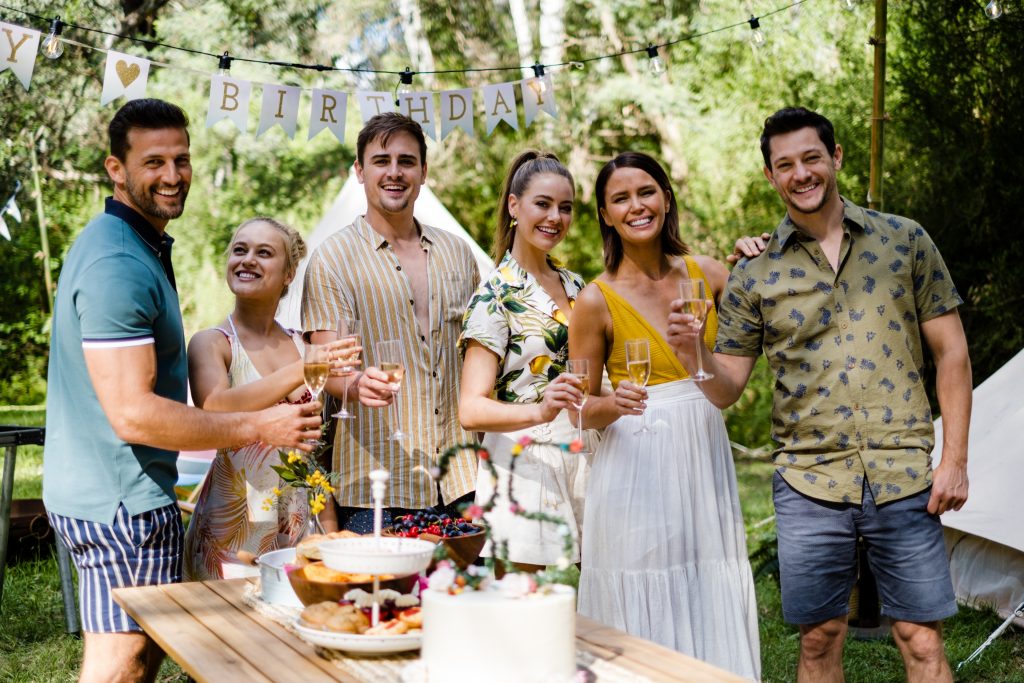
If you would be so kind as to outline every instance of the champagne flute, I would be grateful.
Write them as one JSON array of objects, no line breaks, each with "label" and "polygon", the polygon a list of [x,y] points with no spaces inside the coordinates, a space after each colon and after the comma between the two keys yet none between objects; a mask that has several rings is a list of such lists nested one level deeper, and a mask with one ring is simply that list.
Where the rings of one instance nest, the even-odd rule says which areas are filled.
[{"label": "champagne flute", "polygon": [[[332,415],[332,417],[345,420],[354,419],[355,414],[347,410],[347,398],[350,380],[356,369],[352,366],[342,366],[338,373],[343,379],[343,390],[341,406],[340,410]],[[339,339],[349,339],[353,340],[353,346],[359,346],[359,333],[360,323],[358,319],[350,317],[340,319],[337,326],[338,336]]]},{"label": "champagne flute", "polygon": [[405,370],[403,359],[402,344],[401,340],[388,340],[379,342],[375,345],[377,366],[388,376],[387,380],[393,396],[392,408],[393,412],[393,429],[389,439],[395,441],[404,439],[406,435],[400,430],[399,418],[400,414],[396,404],[397,400],[395,396],[400,389]]},{"label": "champagne flute", "polygon": [[[625,341],[626,368],[630,381],[634,384],[642,388],[646,387],[651,371],[651,365],[649,343],[646,338],[630,339]],[[646,418],[646,406],[641,416],[641,427],[633,434],[638,435],[650,433],[654,433],[653,429],[648,428]]]},{"label": "champagne flute", "polygon": [[327,350],[322,345],[307,343],[304,344],[303,371],[305,385],[311,394],[314,402],[318,400],[328,378],[330,370],[330,364]]},{"label": "champagne flute", "polygon": [[567,365],[567,373],[576,377],[581,381],[582,398],[579,404],[574,404],[574,408],[578,411],[578,439],[583,446],[581,452],[589,452],[586,448],[583,438],[582,415],[582,409],[589,396],[589,381],[590,377],[589,368],[589,361],[586,359],[569,359]]},{"label": "champagne flute", "polygon": [[[703,325],[707,310],[707,294],[704,279],[682,279],[680,283],[680,297],[683,303],[683,312],[692,315],[696,324]],[[710,379],[715,375],[704,371],[702,358],[703,334],[696,336],[697,366],[697,372],[691,374],[691,379],[698,382]]]}]

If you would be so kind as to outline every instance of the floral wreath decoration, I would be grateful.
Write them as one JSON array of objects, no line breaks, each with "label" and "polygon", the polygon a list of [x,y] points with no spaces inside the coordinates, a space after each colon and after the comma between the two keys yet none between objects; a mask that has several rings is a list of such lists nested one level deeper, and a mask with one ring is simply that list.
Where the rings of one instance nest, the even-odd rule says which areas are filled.
[{"label": "floral wreath decoration", "polygon": [[[568,574],[575,545],[573,535],[567,523],[559,516],[537,511],[526,511],[515,498],[512,482],[517,458],[536,442],[530,436],[522,436],[510,449],[508,496],[510,513],[521,518],[556,525],[557,532],[562,539],[562,554],[553,566],[532,575],[517,569],[508,558],[508,541],[504,539],[495,542],[491,534],[491,524],[481,525],[487,540],[492,542],[494,549],[493,556],[486,558],[484,568],[472,565],[463,570],[450,560],[446,545],[439,542],[434,557],[437,568],[429,579],[431,588],[446,589],[451,595],[467,590],[484,589],[491,582],[499,563],[509,581],[502,579],[507,586],[514,582],[525,593],[535,592],[539,586],[572,583]],[[498,473],[489,451],[477,442],[460,444],[450,447],[444,452],[431,473],[435,480],[440,480],[448,470],[452,458],[468,450],[473,451],[482,465],[487,469],[492,481],[492,492],[489,498],[481,504],[471,503],[462,506],[462,515],[467,520],[486,519],[486,515],[496,507],[498,495]],[[584,445],[578,439],[566,444],[557,444],[563,452],[578,454]]]}]

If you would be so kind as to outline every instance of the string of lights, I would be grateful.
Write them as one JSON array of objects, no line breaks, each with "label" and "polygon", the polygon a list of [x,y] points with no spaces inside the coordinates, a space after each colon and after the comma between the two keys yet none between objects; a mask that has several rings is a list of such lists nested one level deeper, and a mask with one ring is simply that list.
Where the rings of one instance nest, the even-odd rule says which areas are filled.
[{"label": "string of lights", "polygon": [[[328,72],[399,76],[395,94],[412,92],[413,77],[420,75],[442,75],[533,70],[536,78],[542,78],[548,69],[571,67],[581,68],[589,63],[646,52],[650,71],[657,76],[664,73],[667,68],[659,53],[661,49],[746,25],[752,30],[748,41],[755,49],[766,44],[766,38],[761,29],[761,20],[794,8],[810,0],[794,0],[791,3],[741,21],[700,32],[692,33],[659,43],[650,43],[646,46],[588,57],[548,64],[541,64],[413,71],[408,67],[401,71],[259,59],[235,56],[226,51],[218,54],[63,21],[59,16],[49,17],[0,3],[0,8],[19,13],[43,23],[49,22],[49,31],[41,46],[42,53],[51,60],[62,56],[64,42],[84,47],[92,47],[86,44],[62,38],[65,28],[94,33],[140,44],[149,49],[157,47],[208,57],[218,60],[218,72],[226,73],[233,62],[242,62],[282,68]],[[994,21],[1002,16],[1005,3],[998,0],[988,0],[983,12]],[[846,10],[853,10],[861,0],[838,0]]]}]

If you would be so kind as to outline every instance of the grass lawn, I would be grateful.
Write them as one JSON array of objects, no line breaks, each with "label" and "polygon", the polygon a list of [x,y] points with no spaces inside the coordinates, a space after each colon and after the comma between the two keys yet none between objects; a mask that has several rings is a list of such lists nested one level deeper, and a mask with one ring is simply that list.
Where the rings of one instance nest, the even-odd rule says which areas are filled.
[{"label": "grass lawn", "polygon": [[[0,683],[76,681],[82,641],[65,635],[57,565],[53,556],[24,562],[7,567],[0,617]],[[779,591],[771,579],[761,579],[757,587],[764,682],[781,683],[793,681],[799,645],[796,630],[782,622]],[[995,683],[1024,683],[1024,632],[1011,627],[976,661],[955,677],[958,682]],[[891,639],[867,641],[850,640],[845,648],[846,683],[894,683],[903,680],[903,665]],[[964,609],[945,624],[947,654],[953,665],[965,659],[1002,621],[996,614]],[[736,468],[747,527],[772,515],[770,480],[773,467],[761,462],[739,461]],[[42,457],[39,447],[23,447],[18,451],[15,498],[40,497]],[[45,418],[42,409],[0,409],[0,424],[43,425]],[[172,661],[165,662],[158,680],[165,683],[185,681],[186,677]]]}]

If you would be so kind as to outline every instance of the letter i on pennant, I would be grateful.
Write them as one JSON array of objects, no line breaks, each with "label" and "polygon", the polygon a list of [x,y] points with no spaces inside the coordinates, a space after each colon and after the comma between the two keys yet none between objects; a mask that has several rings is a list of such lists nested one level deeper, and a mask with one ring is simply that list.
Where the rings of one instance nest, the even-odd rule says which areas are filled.
[{"label": "letter i on pennant", "polygon": [[263,89],[262,104],[257,134],[257,138],[275,125],[280,125],[288,136],[293,139],[296,131],[300,94],[300,87],[274,84],[264,84]]},{"label": "letter i on pennant", "polygon": [[0,21],[0,73],[8,69],[12,71],[27,92],[29,90],[41,36],[38,31]]}]

